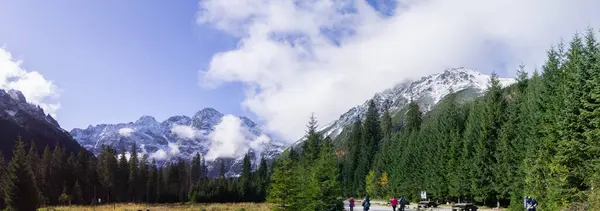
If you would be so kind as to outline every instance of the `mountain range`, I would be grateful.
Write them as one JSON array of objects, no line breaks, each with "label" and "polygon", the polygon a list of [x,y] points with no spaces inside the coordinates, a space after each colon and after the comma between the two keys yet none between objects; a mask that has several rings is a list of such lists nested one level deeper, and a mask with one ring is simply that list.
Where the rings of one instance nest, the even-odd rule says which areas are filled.
[{"label": "mountain range", "polygon": [[[210,176],[217,176],[220,171],[218,167],[222,160],[225,164],[226,176],[236,176],[240,174],[243,155],[248,153],[253,160],[253,167],[257,166],[261,157],[272,160],[288,147],[287,140],[277,140],[249,118],[241,116],[225,115],[212,108],[204,108],[190,117],[182,115],[172,116],[161,122],[150,116],[143,116],[134,122],[110,124],[91,125],[84,129],[76,128],[67,133],[51,115],[45,115],[40,107],[27,102],[23,94],[16,90],[0,91],[0,148],[6,157],[10,157],[11,150],[17,137],[22,136],[24,140],[34,140],[40,151],[46,146],[53,146],[57,144],[71,152],[78,152],[82,147],[97,156],[103,144],[113,147],[120,153],[124,148],[128,152],[135,143],[139,156],[145,155],[161,164],[178,160],[178,159],[189,160],[198,152],[207,162]],[[379,108],[387,108],[396,124],[400,121],[409,102],[416,101],[424,112],[428,111],[449,93],[456,92],[461,100],[470,100],[483,94],[488,86],[490,76],[467,68],[453,68],[413,81],[405,81],[378,93],[364,103],[350,109],[336,120],[331,122],[320,129],[323,134],[335,139],[341,136],[356,118],[364,118],[369,100],[373,100]],[[514,79],[500,78],[501,86],[507,86],[515,82]],[[292,145],[302,144],[301,140]]]},{"label": "mountain range", "polygon": [[135,142],[139,157],[147,153],[149,159],[155,159],[159,164],[180,159],[191,160],[196,153],[200,153],[206,160],[209,171],[209,176],[217,176],[220,170],[219,166],[222,159],[225,163],[226,169],[226,176],[236,176],[240,173],[243,155],[248,152],[253,160],[253,167],[258,166],[261,157],[270,160],[276,157],[287,146],[282,142],[275,140],[261,129],[259,125],[246,117],[238,117],[230,115],[225,115],[212,108],[206,108],[197,112],[191,117],[180,115],[171,117],[161,122],[150,116],[143,116],[134,122],[114,124],[100,124],[83,129],[75,128],[70,133],[82,146],[97,155],[103,145],[114,147],[120,153],[124,148],[127,152],[125,156],[129,156],[129,152]]}]

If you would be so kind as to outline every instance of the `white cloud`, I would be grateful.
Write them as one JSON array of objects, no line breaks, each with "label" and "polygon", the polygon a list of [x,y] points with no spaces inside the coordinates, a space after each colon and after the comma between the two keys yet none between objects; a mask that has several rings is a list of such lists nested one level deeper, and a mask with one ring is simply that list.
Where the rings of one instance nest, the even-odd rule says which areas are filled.
[{"label": "white cloud", "polygon": [[162,149],[158,149],[158,150],[150,154],[149,157],[150,159],[161,160],[165,160],[167,157],[167,152]]},{"label": "white cloud", "polygon": [[180,153],[180,150],[178,145],[174,143],[168,143],[169,153],[171,155],[176,155]]},{"label": "white cloud", "polygon": [[253,149],[259,154],[262,150],[263,144],[269,143],[269,138],[265,135],[261,135],[252,140],[253,136],[247,129],[242,126],[242,122],[238,117],[231,115],[226,115],[222,117],[220,124],[216,125],[214,131],[209,134],[208,136],[211,141],[211,145],[206,157],[207,160],[213,160],[220,157],[226,157],[235,158],[243,156],[249,149]]},{"label": "white cloud", "polygon": [[[520,63],[538,67],[544,60],[546,50],[561,38],[570,38],[575,31],[583,31],[587,26],[600,27],[600,1],[592,0],[569,1],[559,0],[532,0],[528,1],[506,0],[454,0],[431,0],[427,1],[399,0],[394,16],[382,17],[363,1],[345,0],[202,0],[199,4],[198,23],[211,25],[241,39],[235,49],[214,55],[208,69],[200,73],[203,84],[217,85],[224,82],[243,82],[247,88],[247,97],[242,104],[267,122],[267,128],[278,133],[288,140],[296,140],[302,136],[308,116],[314,112],[324,124],[336,119],[349,108],[362,103],[375,93],[406,79],[412,79],[453,67],[473,67],[485,72],[490,72],[500,64],[506,65],[509,77]],[[324,28],[333,28],[343,32],[338,45],[332,43],[324,32]],[[357,12],[340,14],[348,4],[354,4]]]},{"label": "white cloud", "polygon": [[181,138],[185,138],[190,139],[194,138],[197,134],[197,131],[193,128],[191,126],[181,125],[173,125],[171,131]]},{"label": "white cloud", "polygon": [[127,137],[131,135],[132,132],[133,134],[134,130],[135,129],[129,128],[121,128],[120,130],[119,128],[119,133],[121,136],[125,136]]},{"label": "white cloud", "polygon": [[21,66],[23,62],[19,60],[14,60],[11,54],[3,48],[0,48],[0,89],[8,90],[13,89],[21,91],[28,102],[38,105],[48,114],[56,118],[56,112],[60,107],[60,103],[57,101],[59,96],[58,89],[53,83],[53,82],[46,79],[38,72],[32,71],[27,71]]}]

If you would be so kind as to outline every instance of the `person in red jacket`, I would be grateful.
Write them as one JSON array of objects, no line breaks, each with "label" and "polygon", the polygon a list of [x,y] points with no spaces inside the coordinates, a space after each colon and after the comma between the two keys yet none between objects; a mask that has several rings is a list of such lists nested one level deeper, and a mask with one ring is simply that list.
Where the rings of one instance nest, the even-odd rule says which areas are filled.
[{"label": "person in red jacket", "polygon": [[394,198],[390,201],[390,203],[393,209],[393,211],[396,211],[396,208],[398,204],[398,199],[396,197],[392,197]]},{"label": "person in red jacket", "polygon": [[354,204],[355,202],[353,198],[352,197],[349,201],[349,203],[350,211],[353,211]]}]

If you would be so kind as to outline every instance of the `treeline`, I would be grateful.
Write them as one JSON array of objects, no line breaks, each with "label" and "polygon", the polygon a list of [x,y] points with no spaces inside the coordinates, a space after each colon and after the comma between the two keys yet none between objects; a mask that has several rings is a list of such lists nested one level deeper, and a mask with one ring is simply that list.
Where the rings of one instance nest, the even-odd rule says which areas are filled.
[{"label": "treeline", "polygon": [[134,142],[128,158],[124,148],[118,156],[115,149],[103,146],[97,158],[91,156],[87,156],[88,152],[82,150],[77,154],[66,154],[60,147],[56,147],[52,150],[47,146],[40,157],[35,145],[32,141],[27,153],[23,141],[19,138],[13,152],[13,156],[7,166],[0,151],[0,209],[8,208],[12,210],[33,210],[41,206],[81,204],[82,205],[131,202],[140,203],[209,202],[256,202],[265,201],[269,175],[266,161],[262,158],[258,169],[252,173],[249,154],[244,157],[242,175],[238,178],[225,178],[225,170],[223,161],[221,161],[221,173],[219,178],[208,178],[207,174],[208,170],[204,160],[198,153],[190,163],[182,160],[160,166],[153,160],[149,163],[147,155],[139,156]]},{"label": "treeline", "polygon": [[343,207],[339,168],[335,168],[338,163],[337,153],[334,150],[331,139],[327,138],[323,138],[321,134],[317,132],[317,122],[313,115],[311,116],[306,136],[306,140],[302,146],[301,153],[292,147],[285,152],[277,159],[271,179],[271,184],[268,190],[268,194],[267,201],[276,204],[275,210],[315,210],[324,211],[343,210]]},{"label": "treeline", "polygon": [[536,198],[542,210],[580,209],[589,210],[600,209],[600,51],[594,32],[591,28],[583,37],[577,34],[566,47],[562,42],[549,50],[547,60],[541,72],[535,71],[529,78],[522,65],[518,71],[517,83],[507,88],[501,88],[497,75],[493,74],[485,95],[467,103],[461,103],[456,94],[450,94],[431,111],[423,115],[415,101],[410,103],[397,132],[393,132],[390,117],[385,108],[381,119],[375,104],[371,102],[364,121],[357,120],[344,148],[347,153],[342,159],[342,179],[345,196],[358,196],[387,197],[403,195],[414,201],[420,200],[419,191],[426,191],[428,198],[444,202],[471,201],[492,206],[508,206],[513,210],[523,210],[523,196],[527,195]]}]

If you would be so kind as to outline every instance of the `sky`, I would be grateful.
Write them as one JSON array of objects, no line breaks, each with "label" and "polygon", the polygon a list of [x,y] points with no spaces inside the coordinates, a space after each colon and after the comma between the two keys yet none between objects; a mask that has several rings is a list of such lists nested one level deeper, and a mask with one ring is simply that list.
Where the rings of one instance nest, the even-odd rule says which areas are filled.
[{"label": "sky", "polygon": [[600,0],[531,0],[527,1],[507,0],[279,0],[206,0],[195,1],[127,0],[84,1],[68,0],[44,1],[20,0],[0,0],[0,88],[14,88],[23,91],[28,100],[41,106],[58,120],[62,127],[68,130],[103,123],[131,122],[143,115],[150,115],[161,121],[171,116],[181,114],[190,116],[204,107],[213,107],[223,113],[248,116],[284,140],[293,141],[302,136],[309,116],[313,113],[323,125],[336,119],[350,108],[362,103],[374,94],[406,79],[414,79],[455,67],[470,67],[484,73],[498,72],[502,77],[513,77],[518,64],[525,64],[529,72],[543,64],[546,51],[550,46],[590,27],[600,28]]}]

